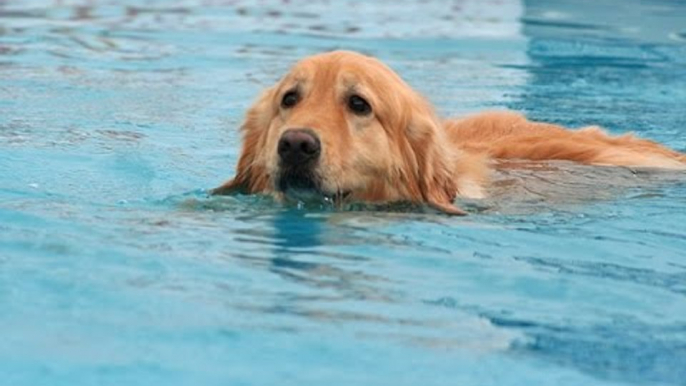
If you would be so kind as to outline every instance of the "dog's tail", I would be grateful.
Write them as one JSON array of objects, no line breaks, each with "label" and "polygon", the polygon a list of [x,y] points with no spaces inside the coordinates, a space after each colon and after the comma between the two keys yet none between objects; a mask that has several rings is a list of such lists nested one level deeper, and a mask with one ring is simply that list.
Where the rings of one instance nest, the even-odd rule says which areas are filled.
[{"label": "dog's tail", "polygon": [[609,135],[603,129],[593,126],[572,131],[556,125],[529,121],[521,115],[509,112],[488,112],[458,120],[452,120],[445,123],[452,140],[468,151],[484,153],[496,159],[557,160],[567,160],[588,164],[662,168],[686,170],[686,155],[670,149],[655,142],[639,138],[631,134],[616,136]]}]

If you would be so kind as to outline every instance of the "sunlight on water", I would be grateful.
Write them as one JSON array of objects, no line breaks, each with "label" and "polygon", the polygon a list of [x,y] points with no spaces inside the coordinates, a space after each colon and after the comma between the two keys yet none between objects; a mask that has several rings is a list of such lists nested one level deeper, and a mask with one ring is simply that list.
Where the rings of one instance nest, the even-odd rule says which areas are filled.
[{"label": "sunlight on water", "polygon": [[335,385],[683,385],[686,373],[686,174],[673,172],[582,166],[566,163],[499,163],[488,200],[458,202],[471,216],[454,218],[414,205],[369,206],[285,205],[260,196],[209,197],[207,191],[232,176],[240,146],[238,127],[250,102],[301,56],[337,48],[354,49],[382,58],[447,115],[502,108],[519,109],[533,118],[576,127],[598,123],[617,133],[629,130],[686,151],[686,53],[685,4],[671,1],[397,1],[393,2],[192,0],[152,1],[0,1],[0,328],[0,385],[205,385],[224,384]]}]

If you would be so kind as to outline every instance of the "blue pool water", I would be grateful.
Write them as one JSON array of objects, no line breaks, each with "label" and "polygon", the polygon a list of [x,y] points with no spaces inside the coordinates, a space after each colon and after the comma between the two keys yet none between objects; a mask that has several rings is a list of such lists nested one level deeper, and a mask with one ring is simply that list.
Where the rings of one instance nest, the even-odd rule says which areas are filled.
[{"label": "blue pool water", "polygon": [[463,203],[473,215],[457,219],[411,209],[337,212],[283,207],[261,197],[207,197],[205,192],[232,175],[239,148],[238,126],[251,100],[301,56],[336,48],[354,49],[381,57],[434,102],[441,113],[455,115],[487,109],[511,108],[535,118],[572,126],[600,124],[617,133],[630,130],[686,151],[686,5],[683,1],[595,0],[386,1],[292,1],[194,0],[140,1],[0,0],[0,386],[85,385],[686,385],[686,174],[578,166],[563,163],[499,172],[489,201]]}]

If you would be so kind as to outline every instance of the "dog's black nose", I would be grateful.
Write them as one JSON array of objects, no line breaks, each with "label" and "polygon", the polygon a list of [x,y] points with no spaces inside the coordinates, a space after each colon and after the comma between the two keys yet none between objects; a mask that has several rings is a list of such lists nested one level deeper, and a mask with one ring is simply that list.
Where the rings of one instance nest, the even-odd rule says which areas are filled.
[{"label": "dog's black nose", "polygon": [[292,129],[286,131],[281,137],[278,144],[278,153],[282,162],[291,165],[297,165],[318,158],[321,151],[321,145],[319,140],[315,134],[310,130],[306,129]]}]

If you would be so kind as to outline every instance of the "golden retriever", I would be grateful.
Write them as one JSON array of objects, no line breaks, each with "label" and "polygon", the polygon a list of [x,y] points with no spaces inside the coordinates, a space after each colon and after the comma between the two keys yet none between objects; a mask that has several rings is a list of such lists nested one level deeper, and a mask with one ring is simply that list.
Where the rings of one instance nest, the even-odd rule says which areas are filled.
[{"label": "golden retriever", "polygon": [[632,135],[611,136],[596,126],[572,131],[556,125],[529,121],[521,115],[510,112],[487,112],[461,119],[440,120],[427,101],[410,87],[392,70],[377,59],[348,51],[335,51],[306,58],[295,65],[287,75],[264,93],[248,111],[243,127],[243,145],[235,177],[211,192],[215,195],[234,192],[271,194],[280,199],[310,200],[323,199],[339,205],[345,202],[381,203],[403,201],[427,204],[449,214],[466,214],[452,203],[457,197],[480,198],[485,196],[489,178],[490,160],[507,159],[543,160],[569,160],[587,164],[686,169],[686,156],[651,141],[637,138]]}]

